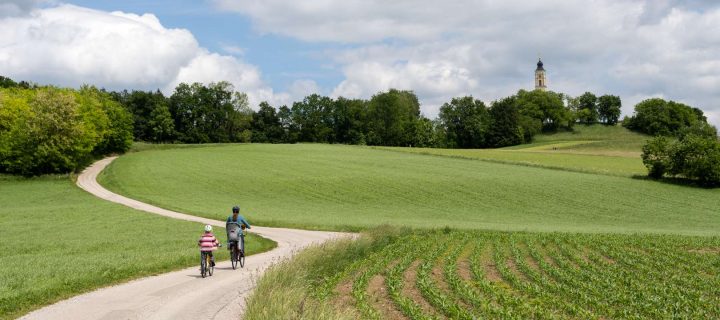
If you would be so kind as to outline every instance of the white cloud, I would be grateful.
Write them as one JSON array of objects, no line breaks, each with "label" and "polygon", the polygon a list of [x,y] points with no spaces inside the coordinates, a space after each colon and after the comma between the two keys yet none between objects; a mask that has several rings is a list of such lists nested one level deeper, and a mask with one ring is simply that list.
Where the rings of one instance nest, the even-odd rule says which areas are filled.
[{"label": "white cloud", "polygon": [[414,0],[384,1],[377,0],[313,1],[252,0],[213,0],[218,8],[239,13],[249,17],[259,32],[288,36],[307,41],[352,44],[326,53],[346,77],[333,91],[334,95],[367,96],[390,87],[416,90],[427,114],[435,115],[440,104],[453,96],[469,93],[487,102],[533,86],[534,61],[540,53],[545,61],[551,89],[575,95],[590,91],[600,94],[615,94],[623,97],[626,113],[630,113],[637,98],[662,95],[669,99],[687,102],[708,112],[720,112],[720,27],[720,2],[705,0],[568,1],[564,0],[528,1],[457,0],[453,1]]},{"label": "white cloud", "polygon": [[296,101],[301,100],[305,97],[314,93],[322,94],[322,90],[314,80],[308,79],[300,79],[295,81],[289,86],[288,92],[291,98]]},{"label": "white cloud", "polygon": [[166,94],[171,94],[175,87],[181,83],[191,83],[195,82],[208,83],[222,81],[227,81],[233,84],[236,90],[247,92],[251,107],[255,107],[262,101],[266,100],[273,101],[273,90],[264,84],[260,76],[259,70],[254,66],[240,62],[236,58],[228,56],[223,56],[216,53],[211,53],[204,50],[197,55],[186,65],[181,67],[174,80],[168,83],[163,90]]},{"label": "white cloud", "polygon": [[75,87],[87,83],[111,89],[162,89],[167,94],[171,94],[174,86],[180,82],[207,82],[229,81],[240,91],[247,92],[252,106],[256,106],[261,100],[273,100],[273,90],[262,81],[259,69],[234,57],[209,52],[200,46],[189,30],[165,28],[153,14],[138,15],[120,12],[106,12],[69,5],[61,5],[57,7],[32,9],[27,15],[0,19],[0,71],[6,76],[19,80],[28,80],[40,83]]},{"label": "white cloud", "polygon": [[19,16],[24,15],[28,13],[33,9],[42,4],[52,2],[48,0],[0,0],[0,18],[10,16]]},{"label": "white cloud", "polygon": [[246,50],[242,47],[235,45],[222,44],[221,47],[223,51],[231,55],[239,56],[243,56],[244,55]]}]

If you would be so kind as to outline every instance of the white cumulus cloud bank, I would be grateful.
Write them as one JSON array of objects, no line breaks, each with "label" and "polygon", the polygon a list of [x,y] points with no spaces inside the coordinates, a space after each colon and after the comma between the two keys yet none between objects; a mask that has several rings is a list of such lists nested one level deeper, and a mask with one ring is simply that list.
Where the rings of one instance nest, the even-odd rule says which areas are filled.
[{"label": "white cumulus cloud bank", "polygon": [[720,1],[688,0],[573,1],[561,0],[527,1],[460,0],[446,1],[422,0],[326,0],[304,1],[270,0],[213,0],[218,8],[239,13],[250,18],[257,32],[287,36],[311,42],[340,44],[342,48],[326,52],[326,56],[346,77],[333,91],[334,95],[366,97],[378,91],[392,87],[415,90],[423,102],[425,114],[434,115],[443,102],[454,96],[469,94],[488,101],[512,94],[521,88],[533,88],[533,74],[538,55],[542,56],[548,73],[550,89],[574,95],[589,91],[599,94],[616,94],[623,98],[625,115],[630,113],[640,97],[661,96],[690,104],[708,112],[716,125],[720,124],[717,115],[720,109]]},{"label": "white cumulus cloud bank", "polygon": [[111,89],[138,89],[149,90],[160,89],[169,95],[180,82],[208,82],[230,81],[238,91],[247,92],[253,107],[263,100],[273,100],[273,90],[263,82],[259,69],[234,57],[212,53],[201,47],[189,30],[165,28],[153,13],[140,15],[120,12],[106,12],[69,5],[61,5],[52,7],[32,9],[25,14],[0,17],[0,74],[19,80],[28,80],[40,83],[76,87],[83,84],[91,84]]}]

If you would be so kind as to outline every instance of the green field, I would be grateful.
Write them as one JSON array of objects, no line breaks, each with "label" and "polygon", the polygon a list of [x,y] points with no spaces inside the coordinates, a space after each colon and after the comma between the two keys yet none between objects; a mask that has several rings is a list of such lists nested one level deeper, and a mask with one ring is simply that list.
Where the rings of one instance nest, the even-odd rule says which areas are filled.
[{"label": "green field", "polygon": [[430,155],[482,160],[502,163],[515,164],[563,170],[629,177],[647,175],[647,170],[644,166],[640,157],[642,146],[649,137],[628,130],[619,126],[608,127],[601,125],[594,125],[590,126],[578,125],[573,132],[564,132],[537,135],[533,143],[497,149],[452,149],[377,147],[379,149]]},{"label": "green field", "polygon": [[291,263],[282,264],[270,270],[260,282],[256,293],[249,301],[246,319],[336,319],[343,318],[390,319],[717,319],[720,314],[720,237],[610,235],[606,234],[530,233],[431,231],[393,234],[391,230],[381,229],[355,243],[343,242],[327,245],[302,253]]},{"label": "green field", "polygon": [[103,172],[99,181],[111,190],[153,204],[218,219],[226,217],[230,205],[238,203],[252,224],[343,230],[356,230],[382,224],[404,225],[423,228],[451,227],[465,229],[632,233],[643,232],[697,235],[719,235],[720,228],[720,190],[699,189],[629,178],[493,163],[482,161],[384,151],[365,147],[332,145],[230,145],[137,152],[120,157]]},{"label": "green field", "polygon": [[631,131],[619,125],[613,126],[607,126],[606,125],[576,125],[572,132],[545,133],[535,136],[533,143],[528,145],[523,145],[507,148],[524,149],[524,148],[538,146],[542,144],[550,145],[554,143],[571,142],[576,142],[576,145],[559,148],[553,151],[567,153],[576,153],[602,155],[639,156],[643,145],[651,137],[646,135]]},{"label": "green field", "polygon": [[[14,318],[44,305],[107,285],[123,282],[131,279],[196,265],[198,261],[197,240],[203,231],[203,225],[171,219],[137,211],[96,198],[76,187],[67,176],[51,176],[29,179],[0,176],[0,228],[3,238],[0,244],[0,319]],[[272,249],[274,242],[254,236],[248,243],[248,250],[255,253]],[[227,253],[221,249],[219,259],[227,259]],[[215,231],[223,235],[223,228]]]}]

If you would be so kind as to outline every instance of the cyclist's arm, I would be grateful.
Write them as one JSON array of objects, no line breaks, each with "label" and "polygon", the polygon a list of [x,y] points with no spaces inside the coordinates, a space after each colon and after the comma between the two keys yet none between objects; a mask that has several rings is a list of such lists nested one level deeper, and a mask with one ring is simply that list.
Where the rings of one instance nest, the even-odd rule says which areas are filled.
[{"label": "cyclist's arm", "polygon": [[242,223],[247,227],[245,228],[250,229],[251,227],[247,221],[243,218],[242,219]]}]

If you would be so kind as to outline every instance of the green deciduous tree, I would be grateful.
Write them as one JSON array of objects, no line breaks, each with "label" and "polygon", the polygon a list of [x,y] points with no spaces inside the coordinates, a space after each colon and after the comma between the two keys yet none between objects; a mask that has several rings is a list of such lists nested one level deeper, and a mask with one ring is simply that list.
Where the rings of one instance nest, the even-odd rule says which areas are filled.
[{"label": "green deciduous tree", "polygon": [[454,98],[449,102],[444,104],[440,109],[439,118],[446,132],[447,147],[472,148],[479,148],[487,146],[486,137],[490,127],[491,121],[486,105],[481,101],[470,96],[459,98]]},{"label": "green deciduous tree", "polygon": [[112,98],[109,94],[91,86],[83,86],[78,92],[77,98],[80,103],[81,110],[85,110],[92,120],[85,123],[92,123],[100,136],[100,140],[94,148],[93,153],[99,156],[112,153],[122,153],[128,150],[132,144],[133,140],[133,119],[131,113],[127,110],[119,103]]},{"label": "green deciduous tree", "polygon": [[259,104],[259,110],[253,114],[251,125],[252,135],[252,142],[271,143],[277,143],[282,142],[284,133],[281,124],[280,119],[277,115],[275,108],[265,101]]},{"label": "green deciduous tree", "polygon": [[629,129],[652,135],[676,135],[685,128],[690,127],[699,122],[707,124],[707,120],[702,111],[684,104],[672,101],[668,101],[658,98],[653,98],[641,102],[636,105],[634,114],[623,122],[623,125]]},{"label": "green deciduous tree", "polygon": [[347,99],[340,96],[335,102],[334,109],[332,113],[334,130],[335,142],[340,143],[362,145],[366,144],[367,116],[368,101],[360,99]]},{"label": "green deciduous tree", "polygon": [[328,97],[315,94],[306,97],[301,101],[293,103],[292,110],[292,119],[297,127],[300,141],[313,142],[322,142],[326,143],[335,141],[332,119],[332,111],[334,103],[332,99]]},{"label": "green deciduous tree", "polygon": [[417,96],[411,91],[403,91],[394,89],[390,89],[389,91],[376,94],[371,99],[368,106],[368,127],[367,142],[371,145],[404,146],[410,146],[413,140],[411,134],[414,130],[415,124],[420,118],[420,105]]},{"label": "green deciduous tree", "polygon": [[104,152],[123,152],[132,141],[132,124],[130,115],[106,94],[92,87],[84,87],[79,91],[49,87],[38,87],[30,89],[8,89],[0,91],[0,170],[5,172],[26,175],[34,175],[48,173],[62,173],[77,170],[90,161],[94,154],[99,156]]},{"label": "green deciduous tree", "polygon": [[281,127],[283,131],[283,136],[282,140],[286,143],[294,143],[298,142],[299,138],[299,130],[293,120],[292,113],[291,109],[284,105],[279,108],[277,115],[279,119]]},{"label": "green deciduous tree", "polygon": [[581,122],[587,124],[592,124],[598,122],[598,117],[597,97],[593,93],[589,92],[585,92],[584,94],[578,97],[577,114],[577,119]]},{"label": "green deciduous tree", "polygon": [[522,115],[535,119],[540,122],[543,130],[548,131],[556,131],[560,128],[570,128],[574,119],[569,109],[564,106],[564,95],[550,91],[535,90],[531,91],[521,90],[517,94],[517,98],[516,102]]},{"label": "green deciduous tree", "polygon": [[660,178],[664,176],[666,172],[669,172],[671,167],[670,148],[670,141],[665,137],[661,136],[650,140],[642,147],[642,159],[645,166],[647,167],[649,176],[655,178]]},{"label": "green deciduous tree", "polygon": [[174,119],[175,128],[181,141],[191,143],[250,141],[250,122],[252,118],[252,111],[248,105],[247,95],[235,91],[232,85],[227,82],[219,82],[206,85],[197,82],[191,85],[183,83],[177,86],[174,93],[170,98],[170,111]]},{"label": "green deciduous tree", "polygon": [[157,142],[172,142],[176,137],[175,127],[172,115],[167,104],[158,104],[151,112],[147,124],[147,137],[150,141]]},{"label": "green deciduous tree", "polygon": [[598,98],[597,102],[598,114],[600,121],[607,125],[615,125],[618,121],[621,114],[621,106],[622,106],[620,97],[612,95],[603,95]]},{"label": "green deciduous tree", "polygon": [[521,124],[521,116],[517,105],[515,96],[512,96],[493,102],[489,110],[490,117],[492,120],[487,138],[489,146],[496,147],[500,147],[516,145],[524,142],[524,133]]}]

